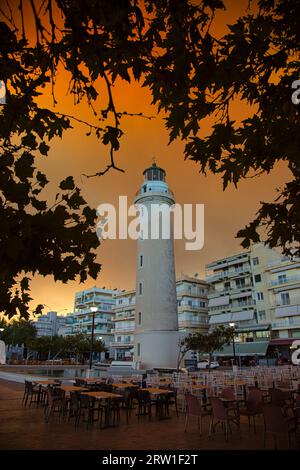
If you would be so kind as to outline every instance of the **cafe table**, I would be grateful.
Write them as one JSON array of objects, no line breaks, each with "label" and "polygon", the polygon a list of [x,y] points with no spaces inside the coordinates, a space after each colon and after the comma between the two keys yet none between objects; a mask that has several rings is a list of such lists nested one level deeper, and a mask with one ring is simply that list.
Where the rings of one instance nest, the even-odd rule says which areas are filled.
[{"label": "cafe table", "polygon": [[107,406],[105,408],[105,425],[101,427],[103,428],[111,427],[115,426],[110,422],[110,416],[111,404],[113,400],[118,399],[122,399],[123,397],[122,395],[116,394],[110,392],[100,391],[93,391],[89,392],[84,392],[81,394],[86,395],[94,398],[97,400],[102,400],[106,402],[107,402]]}]

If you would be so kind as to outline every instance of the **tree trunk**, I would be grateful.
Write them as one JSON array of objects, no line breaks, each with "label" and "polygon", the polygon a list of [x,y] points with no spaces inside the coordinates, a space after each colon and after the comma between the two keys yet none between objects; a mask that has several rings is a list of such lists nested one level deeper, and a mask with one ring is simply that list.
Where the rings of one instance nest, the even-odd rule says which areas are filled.
[{"label": "tree trunk", "polygon": [[209,353],[209,359],[208,370],[210,373],[211,369],[211,365],[212,353]]}]

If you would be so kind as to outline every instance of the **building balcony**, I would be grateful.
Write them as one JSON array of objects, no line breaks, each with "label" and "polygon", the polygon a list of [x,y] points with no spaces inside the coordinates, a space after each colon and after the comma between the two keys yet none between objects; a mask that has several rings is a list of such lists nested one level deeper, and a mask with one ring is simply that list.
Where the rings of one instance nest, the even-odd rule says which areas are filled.
[{"label": "building balcony", "polygon": [[133,335],[135,328],[134,324],[133,326],[129,327],[125,327],[119,328],[118,329],[114,328],[111,329],[111,333],[115,335],[126,333],[132,333]]},{"label": "building balcony", "polygon": [[299,328],[300,326],[300,318],[296,318],[290,317],[282,320],[279,320],[272,322],[272,328],[273,330],[284,329],[288,329]]},{"label": "building balcony", "polygon": [[226,294],[231,295],[242,293],[241,291],[249,291],[250,296],[253,288],[253,285],[249,283],[246,284],[238,287],[234,287],[232,288],[230,287],[222,289],[214,290],[213,289],[209,291],[208,296],[209,299],[213,298],[218,297],[222,294]]},{"label": "building balcony", "polygon": [[236,310],[240,310],[241,308],[248,307],[252,306],[256,304],[256,302],[253,298],[252,300],[241,302],[237,304],[230,304],[229,308],[234,311]]},{"label": "building balcony", "polygon": [[179,329],[182,328],[209,328],[209,324],[207,319],[207,322],[202,321],[198,321],[182,320],[184,321],[179,321]]},{"label": "building balcony", "polygon": [[243,267],[237,268],[234,270],[222,271],[218,273],[214,273],[214,274],[207,277],[206,280],[208,282],[216,282],[228,278],[239,276],[242,274],[251,272],[251,268],[250,264],[248,265]]},{"label": "building balcony", "polygon": [[131,313],[133,314],[120,315],[119,317],[119,315],[114,317],[113,319],[112,317],[112,322],[117,322],[121,321],[134,320],[135,318],[135,312]]},{"label": "building balcony", "polygon": [[273,308],[279,307],[288,309],[293,307],[293,309],[298,310],[296,309],[300,308],[300,298],[296,297],[298,298],[290,298],[290,302],[289,303],[285,303],[281,301],[276,302],[272,305],[272,309]]},{"label": "building balcony", "polygon": [[241,263],[248,261],[248,254],[246,253],[242,253],[231,257],[212,262],[206,265],[206,269],[208,270],[217,269],[221,269],[231,265],[233,265]]},{"label": "building balcony", "polygon": [[204,307],[188,305],[178,305],[178,313],[183,313],[186,311],[190,311],[202,313],[206,313],[208,310],[208,306]]},{"label": "building balcony", "polygon": [[205,300],[207,297],[208,291],[206,294],[193,291],[189,291],[188,289],[183,289],[181,290],[176,290],[177,296],[177,298],[180,298],[185,296],[195,298],[199,298]]},{"label": "building balcony", "polygon": [[300,275],[295,275],[293,276],[287,276],[286,278],[276,279],[278,280],[273,280],[268,284],[269,288],[275,287],[278,286],[285,285],[289,283],[299,282],[300,284]]},{"label": "building balcony", "polygon": [[114,341],[110,342],[110,347],[114,347],[127,348],[132,348],[133,346],[133,341],[129,342],[121,341]]}]

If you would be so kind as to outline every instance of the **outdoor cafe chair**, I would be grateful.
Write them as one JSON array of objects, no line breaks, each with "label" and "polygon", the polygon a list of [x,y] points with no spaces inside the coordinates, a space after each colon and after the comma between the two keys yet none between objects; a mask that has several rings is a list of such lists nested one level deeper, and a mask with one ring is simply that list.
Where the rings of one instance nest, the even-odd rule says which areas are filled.
[{"label": "outdoor cafe chair", "polygon": [[185,431],[186,433],[189,422],[190,416],[196,416],[197,418],[198,424],[198,428],[200,432],[200,435],[202,435],[202,419],[203,417],[211,414],[211,412],[207,410],[205,410],[202,406],[201,399],[195,396],[188,392],[185,396],[186,405],[185,416],[185,424],[184,433]]},{"label": "outdoor cafe chair", "polygon": [[32,385],[34,384],[30,381],[25,380],[25,387],[22,401],[25,406],[27,405],[28,400],[29,398],[29,407],[30,407],[32,403],[40,403],[41,392],[41,388],[40,386]]},{"label": "outdoor cafe chair", "polygon": [[91,424],[96,421],[101,421],[102,417],[103,407],[99,406],[99,403],[96,403],[96,398],[83,394],[81,394],[79,398],[79,408],[77,412],[76,426],[78,426],[81,418],[86,424],[86,429]]},{"label": "outdoor cafe chair", "polygon": [[50,418],[50,416],[56,412],[60,413],[59,414],[59,418],[61,417],[60,416],[65,414],[66,410],[66,406],[65,393],[63,390],[55,388],[49,386],[47,389],[47,405],[45,409],[45,418],[46,422],[48,422]]},{"label": "outdoor cafe chair", "polygon": [[289,391],[285,391],[279,390],[275,388],[271,388],[269,391],[270,399],[272,404],[276,406],[278,406],[282,408],[284,412],[284,414],[287,414],[289,410],[293,407],[293,399],[292,395]]},{"label": "outdoor cafe chair", "polygon": [[263,411],[264,421],[264,449],[266,446],[266,439],[268,433],[273,435],[274,443],[274,448],[277,449],[277,439],[278,435],[284,435],[288,437],[288,445],[291,449],[291,435],[296,433],[296,422],[295,417],[288,417],[284,416],[283,411],[281,407],[273,404],[266,404],[262,406]]},{"label": "outdoor cafe chair", "polygon": [[249,392],[247,399],[245,403],[245,407],[239,407],[239,411],[240,415],[248,416],[247,417],[248,419],[249,431],[251,427],[251,416],[253,420],[254,432],[255,434],[256,432],[256,428],[255,417],[258,415],[262,414],[262,408],[264,396],[262,391],[258,389],[251,389]]},{"label": "outdoor cafe chair", "polygon": [[228,431],[231,432],[231,428],[230,423],[235,424],[240,432],[240,421],[239,412],[238,408],[230,408],[226,407],[220,398],[216,397],[211,397],[210,400],[212,409],[210,425],[209,430],[209,436],[210,438],[215,431],[215,427],[219,424],[222,424],[225,432],[225,440],[228,441]]}]

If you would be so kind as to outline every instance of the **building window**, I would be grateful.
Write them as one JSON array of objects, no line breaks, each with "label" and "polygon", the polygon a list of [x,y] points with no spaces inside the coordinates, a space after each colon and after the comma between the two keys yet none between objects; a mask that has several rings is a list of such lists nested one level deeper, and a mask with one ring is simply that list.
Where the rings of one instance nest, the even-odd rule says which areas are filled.
[{"label": "building window", "polygon": [[262,321],[266,319],[266,314],[265,310],[260,310],[262,311],[258,311],[259,320]]},{"label": "building window", "polygon": [[140,356],[141,352],[141,348],[140,343],[137,343],[137,356]]},{"label": "building window", "polygon": [[278,278],[278,282],[281,283],[285,283],[287,279],[286,278],[286,274],[281,274],[283,275],[279,275]]},{"label": "building window", "polygon": [[257,300],[260,301],[264,300],[264,297],[263,292],[258,292],[257,295]]},{"label": "building window", "polygon": [[254,266],[259,265],[259,258],[258,257],[254,257],[252,260],[252,262]]},{"label": "building window", "polygon": [[142,295],[143,291],[143,287],[141,282],[140,281],[138,288],[139,295]]},{"label": "building window", "polygon": [[141,325],[141,312],[139,312],[138,315],[138,324]]},{"label": "building window", "polygon": [[290,297],[288,292],[284,293],[281,293],[281,299],[282,305],[289,305],[290,303]]},{"label": "building window", "polygon": [[245,278],[240,278],[242,279],[237,279],[236,282],[236,286],[237,288],[244,287],[245,285]]},{"label": "building window", "polygon": [[261,281],[261,274],[257,274],[254,276],[255,282],[256,283],[262,282]]},{"label": "building window", "polygon": [[143,255],[140,255],[140,267],[144,266],[143,265]]}]

